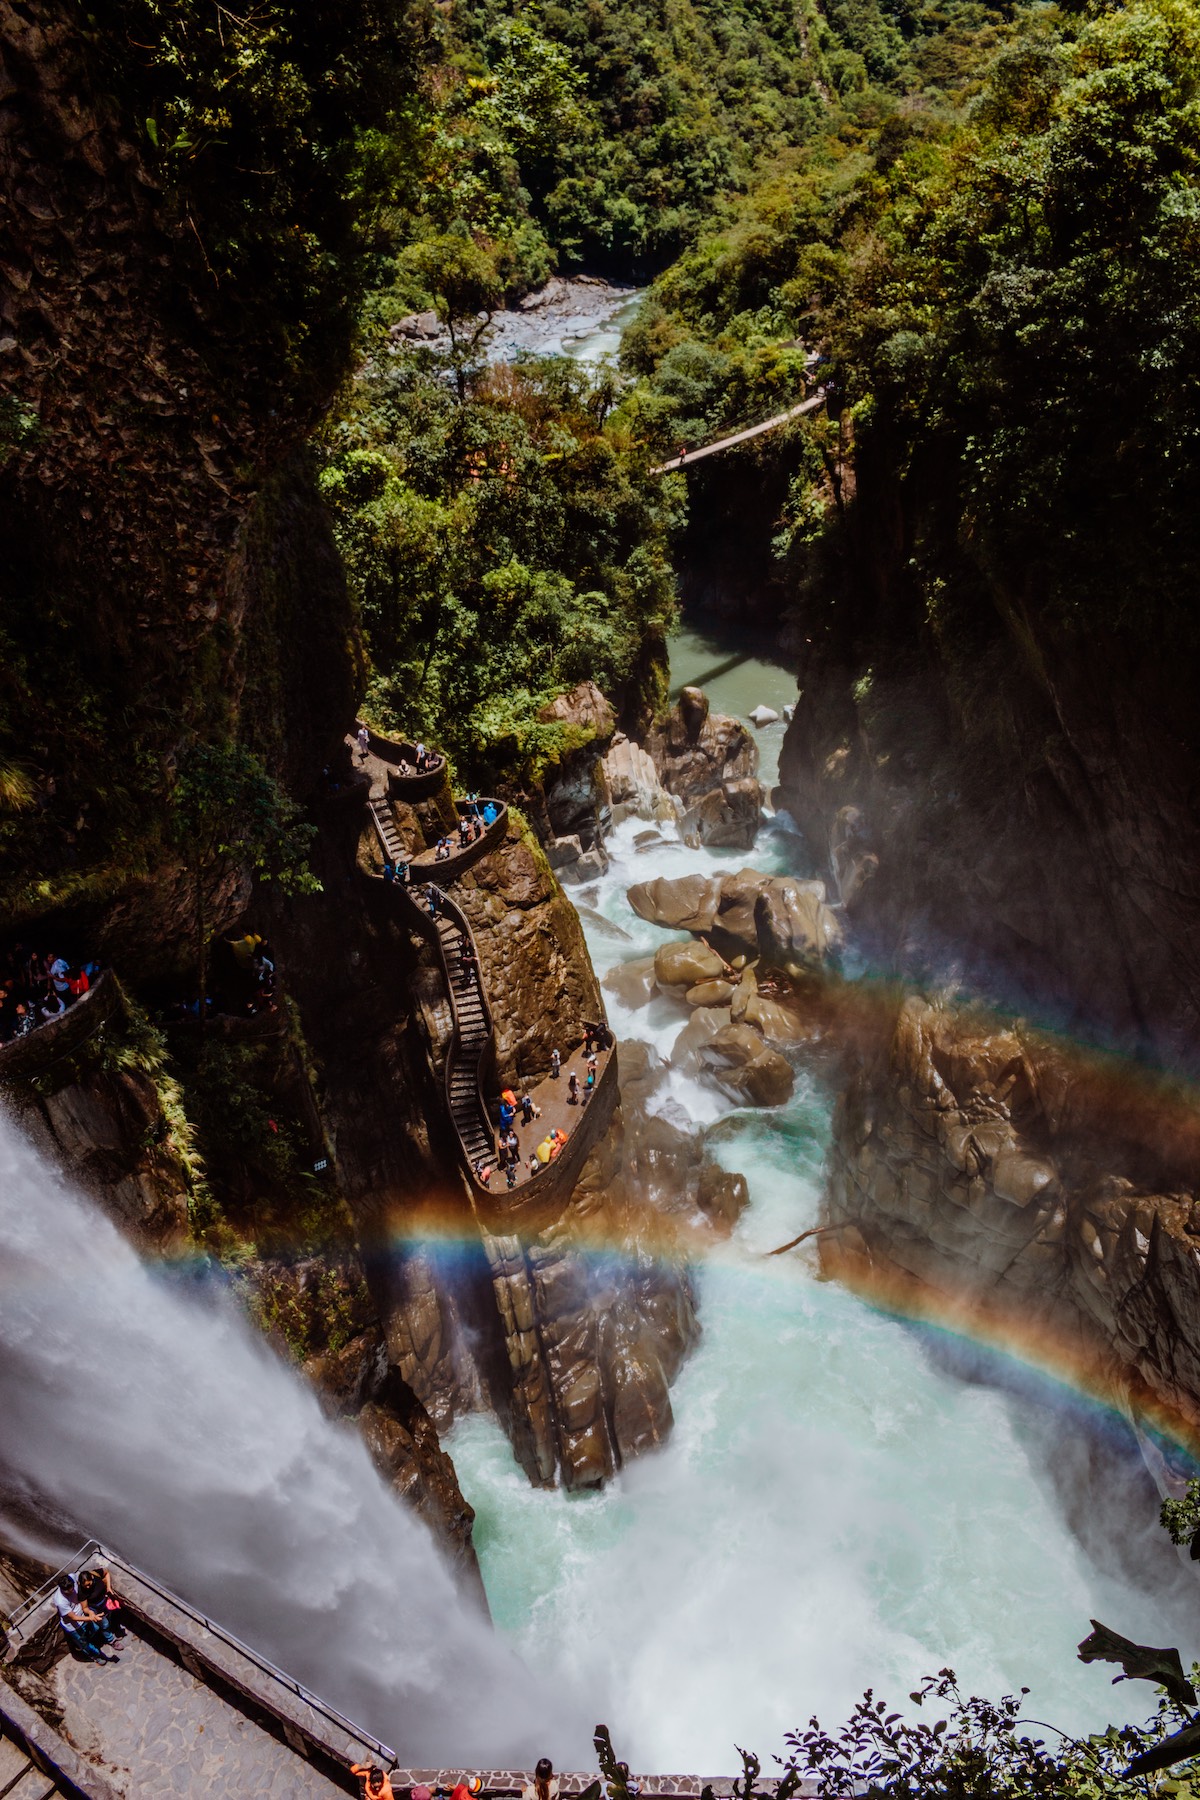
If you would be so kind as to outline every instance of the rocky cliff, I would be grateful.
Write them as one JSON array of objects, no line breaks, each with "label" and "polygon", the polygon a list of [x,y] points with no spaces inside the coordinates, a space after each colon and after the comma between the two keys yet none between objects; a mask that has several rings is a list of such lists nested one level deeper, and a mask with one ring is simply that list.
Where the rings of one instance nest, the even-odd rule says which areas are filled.
[{"label": "rocky cliff", "polygon": [[878,1295],[1034,1349],[1112,1401],[1144,1410],[1200,1443],[1200,1113],[1185,1089],[1156,1082],[1130,1064],[1080,1051],[1023,1026],[912,996],[891,1010],[858,1012],[847,1082],[835,1116],[827,1218],[837,1229],[821,1239],[824,1267]]},{"label": "rocky cliff", "polygon": [[1167,658],[1152,627],[1091,632],[1084,602],[1072,620],[1038,610],[1034,589],[1022,596],[954,560],[953,545],[928,549],[921,495],[908,492],[877,446],[865,463],[838,561],[813,574],[788,627],[799,662],[800,693],[782,753],[778,799],[798,821],[873,965],[919,980],[961,975],[973,991],[1170,1065],[1195,1065],[1200,1019],[1200,828],[1194,798],[1200,771],[1186,663]]}]

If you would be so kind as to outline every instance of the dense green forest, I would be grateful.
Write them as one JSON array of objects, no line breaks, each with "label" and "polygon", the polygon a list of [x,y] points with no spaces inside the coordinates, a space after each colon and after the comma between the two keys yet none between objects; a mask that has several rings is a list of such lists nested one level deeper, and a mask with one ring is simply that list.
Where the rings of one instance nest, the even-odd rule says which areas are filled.
[{"label": "dense green forest", "polygon": [[[687,490],[647,474],[662,450],[762,416],[802,394],[811,353],[833,386],[828,414],[760,448],[791,478],[787,503],[772,523],[782,604],[816,604],[811,629],[824,629],[855,465],[885,467],[907,496],[913,599],[933,628],[968,640],[981,610],[1031,608],[1067,627],[1082,612],[1161,638],[1188,638],[1196,554],[1197,13],[1183,0],[1110,8],[984,6],[973,0],[839,0],[826,6],[633,0],[569,10],[545,0],[515,10],[494,0],[357,0],[353,8],[271,3],[245,19],[192,5],[120,0],[89,53],[151,178],[172,255],[160,312],[207,373],[213,422],[229,439],[221,481],[251,491],[305,432],[348,575],[375,716],[443,741],[469,772],[504,766],[524,780],[565,746],[538,717],[548,699],[588,673],[608,687],[629,720],[653,704]],[[260,716],[239,723],[218,680],[219,637],[179,667],[150,652],[133,711],[116,691],[118,634],[93,609],[90,576],[73,593],[53,562],[54,518],[42,561],[35,532],[8,573],[0,693],[1,836],[16,863],[53,861],[58,812],[91,804],[90,842],[127,860],[172,831],[161,810],[180,721],[201,742],[242,736],[271,776],[287,774]],[[654,283],[615,368],[592,377],[553,364],[487,372],[478,320],[557,270],[582,267]],[[0,466],[15,495],[58,445],[44,403],[15,388],[4,399]],[[431,304],[458,330],[454,353],[389,348],[386,328],[405,311]],[[45,807],[42,770],[54,760],[60,804]]]}]

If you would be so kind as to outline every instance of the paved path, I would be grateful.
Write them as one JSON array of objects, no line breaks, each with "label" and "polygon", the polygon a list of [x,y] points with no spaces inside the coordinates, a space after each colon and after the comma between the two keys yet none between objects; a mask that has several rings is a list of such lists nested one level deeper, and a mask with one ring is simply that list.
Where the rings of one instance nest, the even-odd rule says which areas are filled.
[{"label": "paved path", "polygon": [[272,1800],[344,1800],[343,1791],[285,1745],[145,1641],[131,1633],[123,1640],[121,1664],[107,1666],[62,1659],[55,1669],[55,1687],[64,1712],[63,1732],[85,1756],[102,1768],[117,1789],[132,1800],[146,1794],[168,1794],[182,1800],[250,1800],[251,1796]]},{"label": "paved path", "polygon": [[[532,1086],[527,1084],[514,1089],[518,1097],[527,1092],[541,1113],[527,1126],[522,1124],[519,1108],[514,1123],[521,1151],[522,1163],[517,1170],[516,1187],[524,1187],[542,1178],[546,1172],[543,1167],[541,1176],[530,1175],[527,1165],[530,1155],[552,1129],[560,1128],[570,1136],[587,1110],[582,1098],[587,1069],[587,1059],[580,1047],[565,1058],[558,1078],[546,1077]],[[574,1105],[569,1104],[569,1077],[572,1071],[579,1077],[580,1102]],[[491,1179],[490,1188],[499,1194],[507,1191],[506,1176],[497,1168]],[[609,1049],[597,1053],[597,1083],[601,1078],[612,1054]],[[493,1122],[498,1132],[498,1118]]]},{"label": "paved path", "polygon": [[673,459],[651,470],[651,474],[661,474],[685,469],[698,460],[721,452],[771,431],[800,416],[813,412],[826,401],[825,391],[823,390],[784,412],[754,426]]}]

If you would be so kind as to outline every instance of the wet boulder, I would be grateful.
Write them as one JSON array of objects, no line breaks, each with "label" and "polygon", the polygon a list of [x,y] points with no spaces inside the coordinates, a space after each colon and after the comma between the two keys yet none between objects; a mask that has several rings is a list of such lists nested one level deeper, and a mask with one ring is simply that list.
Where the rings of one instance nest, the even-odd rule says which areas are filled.
[{"label": "wet boulder", "polygon": [[700,983],[711,981],[724,976],[727,968],[721,957],[705,943],[692,942],[666,944],[660,947],[654,958],[655,977],[660,987],[689,989]]},{"label": "wet boulder", "polygon": [[786,1058],[770,1048],[750,1026],[730,1022],[697,1049],[697,1057],[707,1077],[725,1092],[746,1104],[761,1106],[782,1105],[790,1098],[794,1087],[794,1073]]},{"label": "wet boulder", "polygon": [[749,1201],[748,1187],[744,1174],[728,1172],[715,1163],[706,1162],[701,1169],[697,1199],[698,1205],[716,1231],[722,1236],[729,1236]]},{"label": "wet boulder", "polygon": [[691,874],[676,878],[659,877],[649,882],[636,884],[628,890],[629,905],[640,918],[671,929],[685,929],[698,932],[710,929],[715,919],[721,893],[721,878]]},{"label": "wet boulder", "polygon": [[709,979],[701,982],[687,990],[684,997],[689,1006],[723,1007],[731,1004],[735,991],[731,983],[722,979]]}]

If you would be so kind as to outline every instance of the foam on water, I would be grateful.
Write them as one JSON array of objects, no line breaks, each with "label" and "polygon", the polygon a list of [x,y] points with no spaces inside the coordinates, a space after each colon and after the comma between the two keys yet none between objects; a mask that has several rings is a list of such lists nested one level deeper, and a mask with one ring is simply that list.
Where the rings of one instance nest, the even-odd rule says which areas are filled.
[{"label": "foam on water", "polygon": [[[1091,1561],[1069,1528],[1042,1466],[1046,1433],[1030,1432],[1027,1401],[994,1387],[966,1384],[941,1371],[914,1330],[828,1283],[797,1257],[763,1262],[762,1254],[817,1220],[830,1098],[805,1076],[786,1109],[735,1113],[706,1087],[676,1074],[670,1094],[699,1126],[728,1114],[716,1135],[722,1162],[747,1174],[752,1202],[732,1242],[697,1270],[703,1338],[672,1393],[677,1427],[666,1449],[631,1466],[601,1495],[571,1497],[529,1489],[494,1421],[475,1417],[456,1428],[451,1446],[464,1490],[478,1512],[476,1538],[494,1616],[536,1671],[564,1675],[592,1696],[636,1767],[721,1772],[736,1768],[735,1742],[769,1753],[814,1712],[835,1723],[868,1684],[899,1703],[920,1676],[952,1664],[970,1689],[996,1694],[1029,1684],[1032,1713],[1072,1729],[1145,1714],[1144,1695],[1111,1688],[1106,1674],[1075,1661],[1075,1646],[1097,1615],[1129,1635],[1164,1642],[1161,1607]],[[598,969],[649,953],[669,935],[635,918],[624,896],[628,884],[655,875],[743,866],[787,867],[789,839],[766,831],[754,853],[691,851],[676,842],[634,848],[643,826],[629,821],[613,837],[611,874],[584,898],[594,910],[587,934]],[[646,1009],[609,1005],[616,1030],[668,1050],[686,1014],[661,999]]]}]

